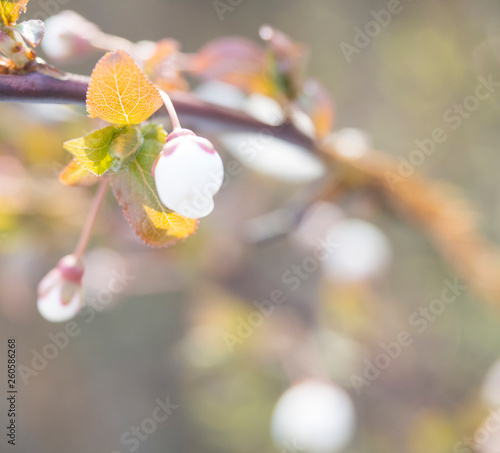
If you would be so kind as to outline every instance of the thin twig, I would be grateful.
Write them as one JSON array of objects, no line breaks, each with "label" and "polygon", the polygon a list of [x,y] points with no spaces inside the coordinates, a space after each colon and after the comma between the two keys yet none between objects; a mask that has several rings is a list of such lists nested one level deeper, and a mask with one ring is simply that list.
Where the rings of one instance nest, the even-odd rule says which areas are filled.
[{"label": "thin twig", "polygon": [[91,236],[92,230],[100,207],[104,198],[106,191],[108,187],[109,177],[103,177],[98,188],[93,200],[83,228],[77,245],[73,254],[77,258],[81,258],[84,254]]}]

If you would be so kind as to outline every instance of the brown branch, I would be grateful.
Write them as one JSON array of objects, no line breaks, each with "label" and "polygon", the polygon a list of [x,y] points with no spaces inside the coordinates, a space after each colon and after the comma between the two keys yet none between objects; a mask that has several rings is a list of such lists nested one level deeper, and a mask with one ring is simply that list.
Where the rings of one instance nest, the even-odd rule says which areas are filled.
[{"label": "brown branch", "polygon": [[[485,299],[500,303],[500,254],[496,245],[484,238],[479,231],[470,206],[460,197],[443,190],[442,184],[432,182],[418,176],[409,176],[395,188],[390,186],[386,178],[387,171],[397,175],[397,162],[386,154],[375,151],[369,151],[359,158],[351,159],[339,153],[331,143],[317,143],[290,124],[269,126],[241,112],[207,103],[188,93],[174,94],[171,97],[180,119],[193,127],[199,127],[208,133],[219,133],[227,130],[269,134],[308,149],[336,167],[339,184],[343,187],[364,187],[380,192],[394,212],[418,224],[462,278]],[[84,104],[86,97],[88,78],[70,74],[64,81],[37,72],[24,75],[0,75],[0,102],[75,103]]]},{"label": "brown branch", "polygon": [[17,102],[40,103],[85,103],[88,78],[81,76],[71,75],[65,80],[58,79],[36,72],[23,75],[0,75],[0,102]]},{"label": "brown branch", "polygon": [[[466,283],[469,288],[486,300],[497,305],[500,303],[500,253],[498,246],[485,237],[480,231],[473,207],[463,197],[458,188],[446,183],[431,181],[419,175],[412,175],[404,178],[399,176],[398,161],[382,152],[373,149],[360,158],[352,159],[342,155],[330,144],[323,144],[319,146],[324,153],[331,156],[346,176],[338,179],[348,181],[356,181],[358,186],[370,188],[382,194],[388,206],[400,217],[409,219],[419,227],[435,246],[445,260],[453,267],[455,271]],[[388,173],[400,178],[395,186],[388,177]]]},{"label": "brown branch", "polygon": [[[276,126],[269,126],[242,112],[204,102],[193,95],[188,93],[174,93],[170,95],[181,121],[195,125],[203,122],[203,128],[215,132],[220,132],[224,130],[264,133],[269,134],[312,150],[314,146],[312,139],[300,132],[291,124]],[[66,79],[58,79],[39,73],[34,72],[23,75],[0,75],[0,102],[49,103],[81,104],[85,103],[89,77],[72,74],[68,74]]]}]

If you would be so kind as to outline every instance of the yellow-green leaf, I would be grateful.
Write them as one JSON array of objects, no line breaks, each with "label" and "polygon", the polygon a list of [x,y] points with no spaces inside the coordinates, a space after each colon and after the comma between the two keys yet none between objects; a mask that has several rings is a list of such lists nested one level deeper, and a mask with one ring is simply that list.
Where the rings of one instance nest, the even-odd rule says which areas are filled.
[{"label": "yellow-green leaf", "polygon": [[0,17],[4,24],[8,26],[15,24],[21,13],[26,11],[26,5],[29,0],[0,0]]},{"label": "yellow-green leaf", "polygon": [[161,202],[156,190],[154,179],[151,173],[152,166],[161,149],[165,142],[166,134],[160,126],[150,125],[143,128],[144,141],[135,159],[127,168],[112,176],[111,181],[113,192],[123,210],[125,216],[136,233],[147,244],[157,247],[165,247],[194,234],[197,228],[198,220],[186,218],[167,209]]},{"label": "yellow-green leaf", "polygon": [[80,166],[96,175],[102,175],[110,169],[115,172],[126,166],[133,160],[141,145],[143,140],[141,131],[134,126],[124,127],[109,126],[103,129],[97,130],[86,136],[75,139],[64,143],[64,148],[74,156]]},{"label": "yellow-green leaf", "polygon": [[87,111],[91,118],[100,118],[111,123],[122,125],[138,124],[148,119],[162,104],[162,99],[158,90],[146,77],[140,68],[128,54],[120,50],[108,53],[99,60],[92,73],[87,94]]},{"label": "yellow-green leaf", "polygon": [[111,168],[113,159],[108,152],[111,142],[117,130],[114,126],[110,126],[93,132],[86,136],[71,140],[64,143],[64,149],[68,151],[74,156],[76,160],[82,167],[96,175],[102,175]]}]

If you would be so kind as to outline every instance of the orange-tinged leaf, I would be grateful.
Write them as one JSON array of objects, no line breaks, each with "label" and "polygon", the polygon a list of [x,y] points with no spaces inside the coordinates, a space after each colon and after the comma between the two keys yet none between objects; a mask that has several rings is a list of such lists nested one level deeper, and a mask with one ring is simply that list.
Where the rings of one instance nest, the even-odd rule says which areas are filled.
[{"label": "orange-tinged leaf", "polygon": [[333,112],[328,106],[324,105],[325,106],[319,106],[319,109],[313,113],[312,117],[311,117],[319,138],[325,138],[332,130],[333,118],[334,120]]},{"label": "orange-tinged leaf", "polygon": [[318,82],[316,80],[310,79],[304,84],[304,93],[299,97],[298,102],[302,108],[310,117],[315,127],[318,138],[322,139],[326,137],[332,132],[335,115],[334,104],[327,90]]},{"label": "orange-tinged leaf", "polygon": [[157,247],[166,247],[195,233],[199,220],[186,218],[167,209],[161,202],[157,193],[154,179],[151,173],[152,166],[161,149],[165,142],[166,134],[160,126],[150,125],[143,128],[144,141],[135,159],[127,168],[112,176],[111,181],[113,192],[123,210],[125,216],[136,233],[147,244]]},{"label": "orange-tinged leaf", "polygon": [[8,26],[15,24],[21,13],[26,11],[26,6],[29,0],[0,0],[0,17],[4,24]]},{"label": "orange-tinged leaf", "polygon": [[144,71],[148,78],[159,88],[167,92],[174,91],[187,91],[189,87],[180,70],[179,58],[180,50],[180,46],[178,42],[172,39],[163,39],[157,43],[155,52],[152,57],[147,60],[144,65]]},{"label": "orange-tinged leaf", "polygon": [[72,160],[62,171],[59,176],[59,181],[63,184],[67,186],[90,186],[96,183],[99,179],[99,178],[79,165],[76,160]]},{"label": "orange-tinged leaf", "polygon": [[123,51],[119,51],[107,53],[99,60],[92,73],[87,94],[87,110],[91,118],[100,118],[111,123],[122,125],[138,124],[148,119],[162,104],[162,99],[158,90],[146,77],[140,68],[128,54]]},{"label": "orange-tinged leaf", "polygon": [[236,36],[230,36],[211,41],[203,46],[192,58],[191,72],[205,80],[218,80],[238,87],[250,93],[256,92],[268,95],[272,94],[273,88],[269,79],[266,63],[266,56],[263,49],[247,38]]}]

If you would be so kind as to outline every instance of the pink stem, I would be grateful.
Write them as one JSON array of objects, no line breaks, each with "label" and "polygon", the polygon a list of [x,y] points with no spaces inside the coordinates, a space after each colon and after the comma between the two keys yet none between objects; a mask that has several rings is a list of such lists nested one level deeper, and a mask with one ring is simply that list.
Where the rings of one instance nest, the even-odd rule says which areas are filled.
[{"label": "pink stem", "polygon": [[103,177],[98,188],[93,200],[83,228],[78,242],[73,255],[78,259],[82,257],[87,247],[92,231],[98,212],[104,198],[109,182],[107,177]]},{"label": "pink stem", "polygon": [[173,129],[180,129],[181,127],[180,122],[178,117],[174,106],[170,98],[167,93],[162,90],[159,90],[160,93],[171,120]]}]

